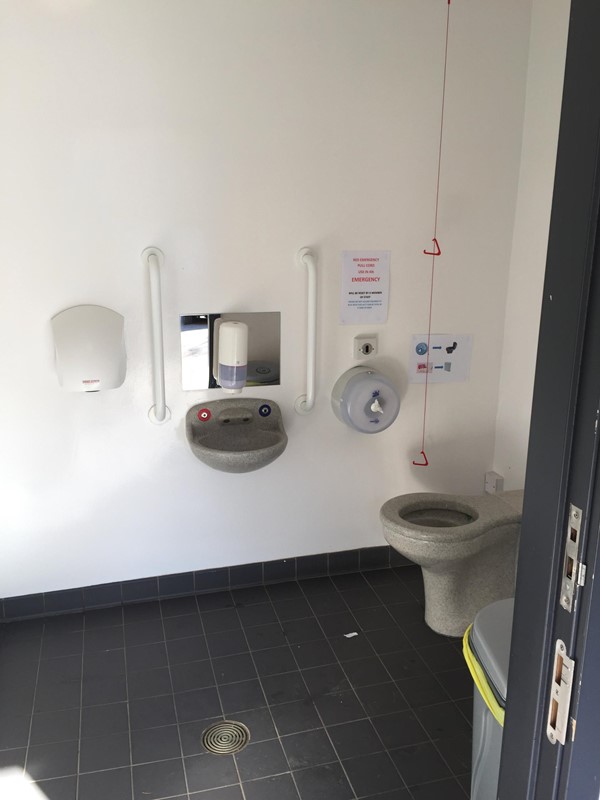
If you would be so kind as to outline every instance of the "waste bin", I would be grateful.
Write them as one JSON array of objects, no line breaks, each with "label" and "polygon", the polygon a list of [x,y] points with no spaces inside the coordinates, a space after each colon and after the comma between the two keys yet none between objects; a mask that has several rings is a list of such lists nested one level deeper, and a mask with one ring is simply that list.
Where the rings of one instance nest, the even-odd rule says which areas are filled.
[{"label": "waste bin", "polygon": [[473,713],[473,730],[471,800],[496,800],[497,794],[506,698],[514,600],[510,598],[493,603],[479,611],[473,623],[467,630],[463,639],[463,654],[475,683]]}]

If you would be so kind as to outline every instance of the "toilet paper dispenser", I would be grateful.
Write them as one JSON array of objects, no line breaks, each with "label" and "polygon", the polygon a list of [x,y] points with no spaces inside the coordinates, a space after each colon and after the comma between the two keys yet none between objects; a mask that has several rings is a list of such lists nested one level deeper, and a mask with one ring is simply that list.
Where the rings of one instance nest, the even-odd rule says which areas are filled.
[{"label": "toilet paper dispenser", "polygon": [[345,372],[334,385],[331,398],[332,409],[339,420],[358,432],[370,434],[381,432],[389,427],[396,419],[400,406],[400,400],[397,390],[389,379],[374,369],[362,366],[357,366]]}]

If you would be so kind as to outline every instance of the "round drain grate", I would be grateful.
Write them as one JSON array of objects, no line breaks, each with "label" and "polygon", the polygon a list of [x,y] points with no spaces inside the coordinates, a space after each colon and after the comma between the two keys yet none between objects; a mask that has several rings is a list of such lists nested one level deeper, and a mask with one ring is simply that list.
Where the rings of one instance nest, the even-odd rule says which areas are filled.
[{"label": "round drain grate", "polygon": [[206,729],[202,735],[202,745],[209,753],[224,754],[229,754],[241,751],[250,742],[250,731],[243,723],[228,721],[223,721],[215,724]]}]

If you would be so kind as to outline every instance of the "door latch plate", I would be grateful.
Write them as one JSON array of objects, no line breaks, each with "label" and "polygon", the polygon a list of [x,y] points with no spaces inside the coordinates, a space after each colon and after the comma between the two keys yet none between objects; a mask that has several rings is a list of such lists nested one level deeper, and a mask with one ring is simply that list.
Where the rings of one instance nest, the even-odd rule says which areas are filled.
[{"label": "door latch plate", "polygon": [[555,655],[551,681],[547,727],[546,733],[549,740],[552,744],[565,744],[567,732],[569,725],[569,715],[575,663],[567,654],[565,643],[559,639],[555,645]]},{"label": "door latch plate", "polygon": [[582,510],[570,503],[566,537],[560,597],[560,606],[571,614],[573,609],[576,586],[578,585],[580,576],[579,565],[579,543],[581,530]]}]

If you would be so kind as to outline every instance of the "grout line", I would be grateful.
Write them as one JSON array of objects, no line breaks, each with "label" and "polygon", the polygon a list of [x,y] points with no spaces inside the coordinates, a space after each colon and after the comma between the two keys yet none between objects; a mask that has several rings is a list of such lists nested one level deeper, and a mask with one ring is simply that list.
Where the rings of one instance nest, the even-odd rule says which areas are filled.
[{"label": "grout line", "polygon": [[[196,600],[200,621],[208,652],[215,689],[221,710],[221,715],[223,720],[227,720],[227,716],[225,714],[219,686],[216,679],[216,675],[213,662],[208,645],[208,640],[201,611]],[[242,784],[241,777],[235,754],[231,754],[233,763],[235,768],[238,779],[238,782],[243,800],[246,800],[245,792]],[[176,710],[176,717],[177,715],[177,708]]]},{"label": "grout line", "polygon": [[[291,767],[289,760],[281,739],[281,735],[279,729],[271,711],[271,705],[267,701],[266,695],[263,688],[262,679],[258,671],[254,658],[253,652],[250,648],[250,652],[254,667],[256,671],[259,683],[267,704],[267,709],[277,735],[278,741],[289,769],[289,773],[299,799],[301,796],[294,772]],[[290,650],[295,662],[295,659],[290,644],[285,636],[285,631],[277,614],[277,610],[267,590],[268,601],[281,629],[286,641],[286,645]],[[245,630],[244,635],[247,639]]]},{"label": "grout line", "polygon": [[[125,626],[124,613],[122,609],[121,616],[123,631],[123,653],[124,667],[125,689],[125,699],[127,715],[129,748],[129,768],[130,776],[131,798],[135,797],[133,778],[133,763],[132,740],[132,735],[130,711],[129,698],[129,674],[127,668],[127,654],[125,644]],[[78,783],[77,781],[78,792],[76,800],[79,800],[79,767],[78,770]],[[85,631],[84,633],[84,647],[85,645]],[[80,736],[81,738],[81,729]]]},{"label": "grout line", "polygon": [[81,749],[82,720],[83,714],[83,689],[84,667],[85,643],[85,615],[82,621],[82,630],[81,634],[82,638],[81,661],[80,699],[79,710],[79,721],[77,757],[76,776],[76,800],[79,798],[79,781],[80,771]]},{"label": "grout line", "polygon": [[[316,704],[313,702],[317,714],[322,724],[326,735],[342,769],[351,790],[356,799],[357,794],[347,772],[344,764],[332,739],[327,726]],[[351,684],[335,651],[331,648],[336,660],[335,664],[340,667],[347,680],[352,692],[364,714],[367,716],[363,705]],[[308,692],[312,703],[312,697],[305,680],[303,672],[298,663],[295,655],[292,649],[292,654],[297,663],[300,674]],[[314,616],[328,644],[329,640],[316,614]],[[300,590],[310,606],[310,600],[300,585]],[[334,585],[335,590],[339,593],[338,587]]]},{"label": "grout line", "polygon": [[[173,705],[180,751],[181,765],[183,772],[186,793],[189,797],[190,792],[189,788],[186,765],[184,757],[182,740],[179,722],[179,717],[175,700],[175,695],[172,674],[167,645],[166,632],[164,621],[163,608],[159,601],[160,618],[163,634],[163,638],[167,660],[167,667],[171,689],[171,694]],[[133,786],[133,766],[132,767],[132,797],[135,797]],[[131,763],[133,764],[133,755],[131,752]]]},{"label": "grout line", "polygon": [[29,726],[28,739],[26,747],[25,758],[23,768],[23,778],[27,775],[26,771],[28,762],[31,743],[31,739],[37,694],[42,659],[41,659],[43,643],[45,632],[45,622],[42,627],[42,632],[40,638],[38,656],[38,663],[33,695],[31,703],[31,717]]}]

